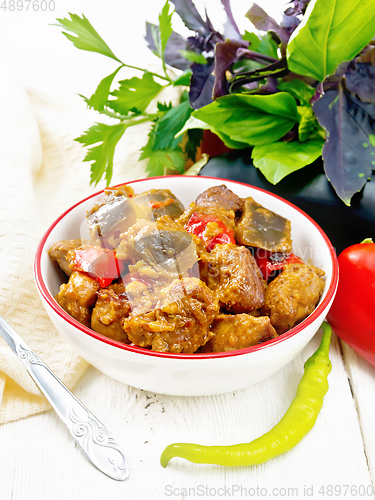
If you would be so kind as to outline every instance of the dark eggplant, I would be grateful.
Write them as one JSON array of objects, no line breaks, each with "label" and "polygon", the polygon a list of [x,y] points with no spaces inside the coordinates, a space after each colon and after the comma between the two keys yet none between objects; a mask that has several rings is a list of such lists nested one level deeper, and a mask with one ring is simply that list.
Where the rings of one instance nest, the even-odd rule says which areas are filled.
[{"label": "dark eggplant", "polygon": [[[152,189],[138,195],[134,196],[133,201],[141,206],[144,205],[148,205],[152,209],[154,219],[167,215],[175,219],[181,215],[185,209],[184,205],[176,197],[169,189]],[[161,205],[158,207],[158,202]]]},{"label": "dark eggplant", "polygon": [[169,262],[173,262],[174,267],[177,256],[188,249],[188,248],[193,242],[192,235],[184,231],[172,231],[160,230],[139,238],[135,238],[132,247],[131,253],[133,260],[137,261],[142,260],[147,264],[151,264],[155,263],[166,267],[170,266]]},{"label": "dark eggplant", "polygon": [[324,174],[323,163],[321,158],[310,165],[286,177],[276,185],[269,183],[260,171],[253,166],[251,159],[251,149],[243,149],[210,159],[199,175],[209,176],[238,181],[264,189],[280,196],[299,207],[314,219],[326,233],[338,253],[348,246],[359,242],[366,238],[375,236],[375,172],[362,191],[353,196],[351,206],[346,206],[338,197]]}]

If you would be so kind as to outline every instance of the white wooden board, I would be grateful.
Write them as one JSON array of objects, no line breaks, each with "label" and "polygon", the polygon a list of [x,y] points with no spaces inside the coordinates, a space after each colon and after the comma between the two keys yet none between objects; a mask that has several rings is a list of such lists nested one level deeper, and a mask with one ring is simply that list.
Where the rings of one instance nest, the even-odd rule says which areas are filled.
[{"label": "white wooden board", "polygon": [[[75,393],[114,434],[125,450],[131,471],[130,478],[124,482],[113,481],[96,470],[86,459],[76,446],[63,425],[52,411],[16,422],[0,426],[0,500],[49,499],[92,500],[129,498],[133,499],[186,498],[192,497],[241,498],[247,493],[248,497],[267,498],[282,496],[289,498],[323,498],[330,491],[342,492],[334,498],[354,498],[355,488],[367,491],[364,498],[372,498],[371,466],[374,462],[375,452],[374,434],[371,429],[371,400],[366,394],[374,393],[375,381],[374,374],[360,360],[350,361],[351,353],[346,353],[346,363],[351,363],[352,379],[356,401],[353,397],[339,343],[335,337],[331,349],[332,371],[329,377],[330,388],[315,427],[298,446],[288,453],[259,466],[230,468],[192,464],[181,459],[173,459],[165,470],[159,464],[160,455],[166,444],[183,441],[207,444],[228,444],[251,441],[271,428],[282,416],[293,398],[303,372],[303,363],[319,345],[319,333],[303,352],[289,365],[269,379],[244,390],[219,396],[187,398],[158,395],[131,388],[109,378],[90,368],[79,383]],[[357,404],[362,424],[358,419]]]}]

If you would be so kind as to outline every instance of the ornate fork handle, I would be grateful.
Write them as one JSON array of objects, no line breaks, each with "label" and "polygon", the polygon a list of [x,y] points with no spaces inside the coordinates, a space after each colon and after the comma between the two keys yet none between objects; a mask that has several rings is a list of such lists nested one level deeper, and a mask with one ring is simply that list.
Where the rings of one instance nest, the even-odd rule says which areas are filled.
[{"label": "ornate fork handle", "polygon": [[88,459],[101,471],[110,477],[117,480],[123,480],[127,478],[129,473],[125,457],[111,433],[101,423],[68,389],[11,327],[0,315],[0,333],[25,367],[32,378],[48,400],[66,426],[68,430]]}]

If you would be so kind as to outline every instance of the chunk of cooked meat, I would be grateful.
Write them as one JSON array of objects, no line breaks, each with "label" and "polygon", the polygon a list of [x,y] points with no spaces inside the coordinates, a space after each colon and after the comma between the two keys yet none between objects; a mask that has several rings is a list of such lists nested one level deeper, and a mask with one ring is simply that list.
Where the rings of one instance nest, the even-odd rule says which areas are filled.
[{"label": "chunk of cooked meat", "polygon": [[298,323],[304,320],[315,308],[324,290],[325,282],[322,278],[325,274],[324,271],[312,265],[300,264],[290,264],[285,266],[281,274],[272,281],[267,288],[265,295],[265,301],[260,313],[270,316],[271,323],[279,334],[284,333]]},{"label": "chunk of cooked meat", "polygon": [[210,253],[200,250],[200,272],[201,278],[214,293],[218,297],[221,307],[230,312],[235,313],[241,313],[250,312],[262,306],[264,299],[264,288],[261,273],[250,251],[245,247],[232,244],[228,244],[224,245],[218,244]]},{"label": "chunk of cooked meat", "polygon": [[155,287],[153,287],[150,280],[147,281],[139,277],[139,273],[129,273],[123,281],[125,286],[125,294],[126,294],[130,309],[132,312],[132,316],[138,316],[147,313],[155,308],[160,298],[160,291],[164,287],[158,282]]},{"label": "chunk of cooked meat", "polygon": [[201,348],[201,352],[222,352],[245,348],[267,341],[278,336],[270,321],[268,316],[256,317],[244,313],[233,315],[219,314],[214,320],[211,326],[211,331],[215,336]]},{"label": "chunk of cooked meat", "polygon": [[117,258],[122,259],[130,259],[132,264],[128,267],[131,272],[137,271],[141,276],[149,279],[170,282],[178,278],[186,277],[189,271],[197,261],[196,249],[192,236],[178,223],[168,216],[162,216],[155,221],[139,220],[125,233],[121,235],[122,241],[116,250]]},{"label": "chunk of cooked meat", "polygon": [[121,319],[129,315],[130,307],[125,291],[125,287],[123,283],[116,284],[116,283],[106,288],[99,290],[97,294],[97,299],[91,317],[91,328],[95,331],[105,336],[118,341],[129,344],[130,342],[121,325]]},{"label": "chunk of cooked meat", "polygon": [[234,212],[238,212],[242,211],[243,205],[243,200],[235,194],[229,189],[224,185],[210,187],[198,196],[195,202],[196,205],[205,207],[210,206],[218,206],[223,208],[227,210],[233,210]]},{"label": "chunk of cooked meat", "polygon": [[183,227],[187,224],[193,214],[195,213],[213,216],[220,220],[225,224],[228,229],[235,230],[235,212],[218,206],[202,206],[192,203],[177,220]]},{"label": "chunk of cooked meat", "polygon": [[175,281],[161,290],[159,302],[154,309],[147,313],[134,316],[132,312],[129,317],[122,320],[122,325],[130,340],[141,347],[150,347],[156,351],[180,353],[192,353],[207,342],[212,336],[209,327],[219,311],[218,301],[213,294],[203,282],[196,278],[186,278]]},{"label": "chunk of cooked meat", "polygon": [[152,210],[153,218],[155,219],[167,215],[174,219],[180,216],[184,210],[184,206],[178,198],[168,189],[152,189],[134,197],[134,202],[140,205],[148,205]]},{"label": "chunk of cooked meat", "polygon": [[71,274],[71,275],[67,284],[61,284],[59,292],[55,298],[59,305],[74,318],[85,326],[90,327],[90,321],[91,309],[95,302],[99,285],[97,281],[84,273],[76,271]]},{"label": "chunk of cooked meat", "polygon": [[235,232],[235,237],[238,243],[242,245],[251,246],[264,249],[272,252],[287,253],[292,252],[291,225],[290,221],[256,203],[250,196],[244,200],[244,208],[241,216],[236,225]]},{"label": "chunk of cooked meat", "polygon": [[69,252],[78,248],[81,246],[81,239],[75,239],[73,240],[61,241],[54,244],[48,251],[48,253],[52,261],[57,263],[65,274],[69,277],[72,273],[72,269],[70,266],[72,263],[72,256],[75,254]]}]

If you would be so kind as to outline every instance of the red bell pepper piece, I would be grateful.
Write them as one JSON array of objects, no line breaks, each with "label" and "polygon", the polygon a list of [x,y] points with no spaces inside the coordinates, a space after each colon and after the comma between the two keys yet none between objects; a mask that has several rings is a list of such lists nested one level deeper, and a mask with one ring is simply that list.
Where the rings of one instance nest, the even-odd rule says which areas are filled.
[{"label": "red bell pepper piece", "polygon": [[[216,244],[236,244],[233,231],[228,228],[223,221],[214,216],[199,213],[193,213],[185,227],[188,232],[197,236],[205,242],[207,251],[211,251]],[[206,229],[209,222],[215,222],[221,231],[218,234],[211,238],[207,237]]]},{"label": "red bell pepper piece", "polygon": [[255,258],[258,265],[262,273],[265,280],[273,277],[275,271],[280,270],[287,264],[299,263],[303,264],[303,260],[299,257],[293,253],[290,253],[286,256],[282,254],[278,254],[269,252],[262,249],[257,249],[255,254]]},{"label": "red bell pepper piece", "polygon": [[110,250],[103,248],[91,246],[87,248],[75,250],[75,256],[73,266],[72,265],[73,270],[87,273],[90,276],[98,281],[100,287],[104,288],[111,284],[113,280],[118,279],[121,275],[124,269],[123,263],[116,258],[116,254],[114,250]]},{"label": "red bell pepper piece", "polygon": [[375,244],[369,239],[361,243],[353,245],[345,249],[338,257],[339,269],[339,280],[337,292],[332,306],[328,314],[327,318],[335,333],[361,356],[375,367],[375,324],[374,315],[375,293]]}]

